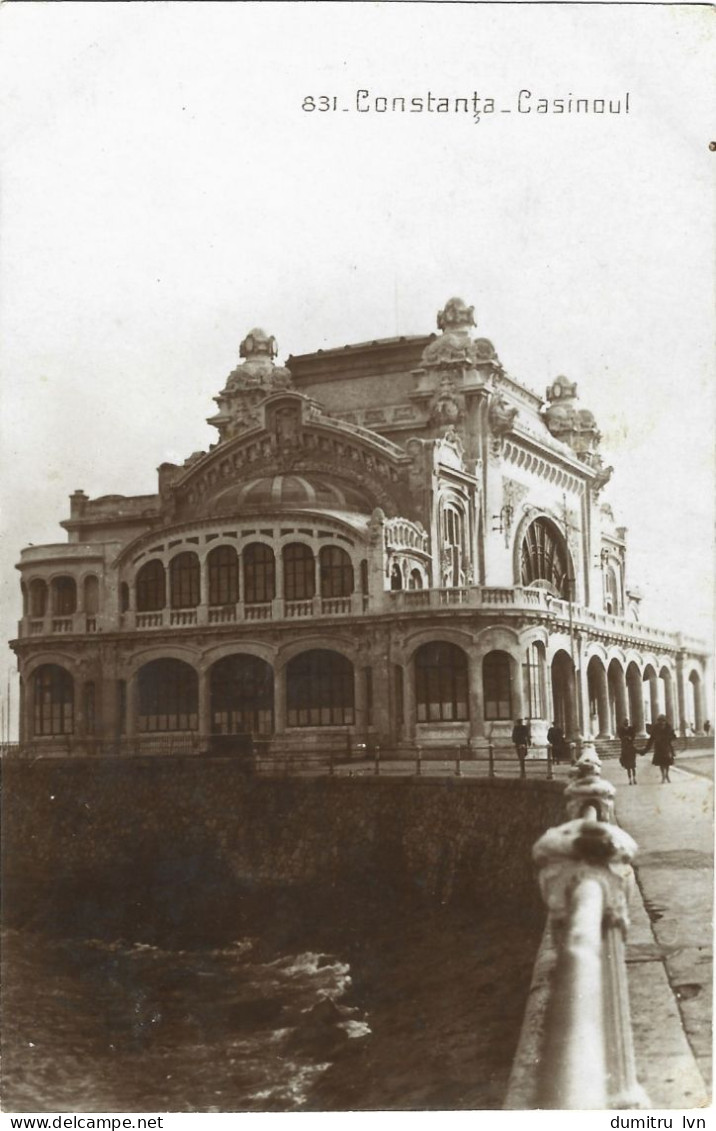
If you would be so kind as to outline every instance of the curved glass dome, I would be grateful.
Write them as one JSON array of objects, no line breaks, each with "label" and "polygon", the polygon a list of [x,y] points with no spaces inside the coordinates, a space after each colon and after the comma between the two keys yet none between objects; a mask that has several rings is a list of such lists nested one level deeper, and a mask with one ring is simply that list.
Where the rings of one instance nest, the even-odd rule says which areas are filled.
[{"label": "curved glass dome", "polygon": [[370,513],[372,509],[370,502],[354,487],[342,481],[328,481],[325,477],[289,474],[263,477],[232,486],[215,498],[222,508],[229,506],[242,510],[247,508],[264,510],[277,509],[322,509]]}]

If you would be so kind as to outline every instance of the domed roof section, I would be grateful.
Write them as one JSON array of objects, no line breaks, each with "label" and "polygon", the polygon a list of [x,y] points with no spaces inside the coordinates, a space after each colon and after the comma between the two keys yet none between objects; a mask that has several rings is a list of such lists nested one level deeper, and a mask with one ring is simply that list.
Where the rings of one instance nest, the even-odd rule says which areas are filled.
[{"label": "domed roof section", "polygon": [[372,506],[355,487],[347,483],[316,475],[285,474],[260,477],[229,488],[216,497],[215,501],[222,510],[230,507],[237,510],[251,509],[264,511],[306,509],[315,510],[354,511],[370,515]]}]

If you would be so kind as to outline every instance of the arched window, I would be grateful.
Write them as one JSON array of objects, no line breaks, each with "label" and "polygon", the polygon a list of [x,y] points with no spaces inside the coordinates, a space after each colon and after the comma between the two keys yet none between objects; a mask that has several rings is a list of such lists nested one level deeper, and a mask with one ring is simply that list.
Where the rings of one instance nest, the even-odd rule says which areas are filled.
[{"label": "arched window", "polygon": [[243,551],[244,577],[244,599],[246,604],[257,604],[271,602],[275,596],[275,558],[271,547],[263,543],[251,543]]},{"label": "arched window", "polygon": [[390,578],[390,585],[391,591],[403,590],[403,575],[399,563],[395,562],[393,565]]},{"label": "arched window", "polygon": [[441,510],[441,556],[440,567],[442,586],[447,587],[457,587],[464,584],[465,578],[463,566],[466,556],[464,515],[462,510],[452,503],[446,503]]},{"label": "arched window", "polygon": [[269,664],[253,655],[234,654],[217,661],[211,669],[210,678],[211,713],[211,728],[213,734],[270,734],[273,730],[273,673]]},{"label": "arched window", "polygon": [[90,575],[85,578],[84,583],[84,611],[89,615],[95,615],[99,610],[99,583],[96,576]]},{"label": "arched window", "polygon": [[544,645],[540,642],[534,642],[527,647],[525,660],[523,667],[525,698],[528,717],[532,719],[546,718],[545,699],[546,671],[546,659]]},{"label": "arched window", "polygon": [[51,582],[52,605],[53,616],[70,616],[76,611],[77,603],[77,589],[75,580],[70,577],[56,577]]},{"label": "arched window", "polygon": [[507,720],[512,718],[512,686],[511,663],[509,654],[503,651],[496,650],[488,653],[483,659],[483,686],[484,716],[487,721]]},{"label": "arched window", "polygon": [[618,615],[621,607],[620,600],[619,585],[616,572],[612,566],[607,569],[606,582],[607,593],[606,604],[607,612]]},{"label": "arched window", "polygon": [[420,646],[415,655],[416,700],[418,722],[441,721],[463,721],[469,718],[468,703],[468,671],[467,658],[462,649],[451,643],[433,642]]},{"label": "arched window", "polygon": [[192,552],[183,552],[172,558],[170,564],[171,600],[171,607],[175,609],[196,607],[200,602],[200,566],[198,556]]},{"label": "arched window", "polygon": [[286,665],[287,725],[291,727],[343,725],[352,725],[354,721],[354,677],[353,666],[343,655],[327,650],[311,650],[298,655]]},{"label": "arched window", "polygon": [[198,724],[198,679],[196,671],[186,662],[174,659],[159,659],[144,665],[138,672],[139,730],[145,732],[196,731]]},{"label": "arched window", "polygon": [[354,587],[353,568],[350,557],[342,548],[334,546],[325,546],[321,549],[319,557],[321,594],[324,598],[349,597],[353,592]]},{"label": "arched window", "polygon": [[408,587],[410,590],[423,589],[423,580],[422,575],[419,569],[415,568],[410,571]]},{"label": "arched window", "polygon": [[534,585],[551,590],[554,594],[565,598],[569,598],[569,574],[567,553],[563,536],[554,523],[544,518],[538,518],[531,523],[526,532],[521,549],[521,581],[524,586]]},{"label": "arched window", "polygon": [[138,612],[162,610],[166,603],[166,583],[164,566],[159,559],[152,559],[140,568],[136,578],[136,608]]},{"label": "arched window", "polygon": [[283,548],[284,590],[284,598],[289,601],[306,600],[312,598],[315,593],[315,561],[311,548],[303,543],[291,543]]},{"label": "arched window", "polygon": [[232,546],[219,546],[210,552],[208,556],[209,598],[209,606],[236,604],[239,598],[239,580],[238,555]]},{"label": "arched window", "polygon": [[34,674],[34,733],[35,737],[71,735],[74,730],[74,684],[72,676],[63,668],[54,664],[48,664],[40,667]]},{"label": "arched window", "polygon": [[47,600],[48,590],[46,582],[40,579],[34,579],[30,584],[30,616],[39,618],[45,616],[47,611]]},{"label": "arched window", "polygon": [[27,617],[28,613],[28,592],[27,587],[23,581],[21,581],[22,609],[22,615]]}]

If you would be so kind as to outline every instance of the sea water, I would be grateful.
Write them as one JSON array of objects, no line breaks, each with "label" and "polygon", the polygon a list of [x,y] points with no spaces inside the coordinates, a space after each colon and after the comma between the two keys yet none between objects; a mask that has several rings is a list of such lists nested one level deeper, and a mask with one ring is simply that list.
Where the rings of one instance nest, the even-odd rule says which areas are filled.
[{"label": "sea water", "polygon": [[519,1031],[541,924],[507,912],[438,907],[377,900],[309,904],[297,897],[270,901],[235,937],[216,939],[214,930],[194,924],[185,941],[177,931],[117,937],[25,926],[4,931],[3,1107],[7,1112],[180,1111],[186,1112],[500,1108]]}]

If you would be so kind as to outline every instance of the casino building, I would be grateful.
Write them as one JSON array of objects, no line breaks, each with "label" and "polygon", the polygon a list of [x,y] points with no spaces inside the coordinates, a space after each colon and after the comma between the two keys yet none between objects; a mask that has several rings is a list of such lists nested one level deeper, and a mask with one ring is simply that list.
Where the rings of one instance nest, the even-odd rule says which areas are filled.
[{"label": "casino building", "polygon": [[278,366],[274,338],[254,328],[241,343],[239,363],[216,398],[216,443],[179,464],[161,464],[156,495],[88,497],[81,489],[71,494],[66,542],[23,549],[19,563],[24,611],[13,647],[21,675],[21,743],[38,753],[122,750],[241,750],[260,737],[269,756],[299,758],[331,744],[379,744],[383,751],[508,742],[515,717],[530,718],[534,743],[543,742],[552,718],[570,735],[608,739],[627,715],[640,731],[661,711],[680,729],[704,727],[707,653],[702,643],[643,624],[628,576],[626,534],[600,496],[613,470],[603,466],[595,418],[578,404],[576,384],[557,376],[543,398],[506,373],[490,340],[473,336],[473,309],[453,298],[437,316],[438,334],[379,340],[289,358]]}]

